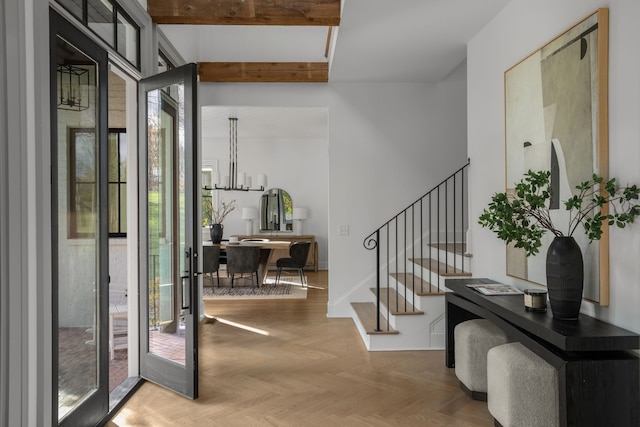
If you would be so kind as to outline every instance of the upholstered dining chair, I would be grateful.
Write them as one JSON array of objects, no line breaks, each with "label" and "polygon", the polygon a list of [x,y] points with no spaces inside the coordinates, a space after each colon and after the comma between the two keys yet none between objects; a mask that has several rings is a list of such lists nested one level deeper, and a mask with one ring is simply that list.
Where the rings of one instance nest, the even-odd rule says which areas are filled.
[{"label": "upholstered dining chair", "polygon": [[299,242],[295,242],[289,246],[289,258],[279,258],[276,262],[277,271],[276,276],[276,284],[278,284],[280,279],[282,270],[285,269],[296,269],[300,276],[302,286],[306,286],[306,280],[303,269],[306,263],[310,248],[311,243],[307,241],[303,241]]},{"label": "upholstered dining chair", "polygon": [[253,281],[253,277],[255,274],[255,283],[256,287],[259,287],[259,283],[258,272],[260,256],[260,250],[258,247],[237,245],[229,245],[226,247],[227,255],[227,272],[231,278],[230,285],[233,289],[235,274],[240,273],[246,273],[250,274],[249,278]]},{"label": "upholstered dining chair", "polygon": [[203,274],[210,274],[211,280],[212,290],[214,287],[213,273],[216,273],[218,281],[218,287],[220,287],[219,266],[220,268],[220,247],[216,245],[212,246],[203,246]]}]

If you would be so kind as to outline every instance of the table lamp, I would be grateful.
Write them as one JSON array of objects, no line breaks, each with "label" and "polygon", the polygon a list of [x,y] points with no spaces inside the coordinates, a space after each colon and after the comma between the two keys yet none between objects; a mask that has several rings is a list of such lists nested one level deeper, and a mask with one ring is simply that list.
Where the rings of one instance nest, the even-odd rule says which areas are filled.
[{"label": "table lamp", "polygon": [[246,207],[242,209],[242,219],[246,220],[246,235],[249,236],[253,234],[253,228],[252,221],[258,217],[258,213],[256,207]]},{"label": "table lamp", "polygon": [[302,221],[308,218],[308,212],[307,208],[293,208],[293,218],[294,220],[297,224],[296,229],[296,234],[301,236],[302,232]]}]

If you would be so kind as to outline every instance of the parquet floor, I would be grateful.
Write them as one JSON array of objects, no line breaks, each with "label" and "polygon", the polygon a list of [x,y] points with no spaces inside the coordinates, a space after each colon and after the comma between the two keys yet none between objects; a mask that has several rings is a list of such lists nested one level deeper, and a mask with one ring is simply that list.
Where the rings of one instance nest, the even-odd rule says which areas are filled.
[{"label": "parquet floor", "polygon": [[469,400],[459,388],[453,370],[444,367],[444,353],[440,351],[367,352],[351,319],[330,319],[326,317],[327,291],[327,273],[308,274],[310,287],[307,300],[212,301],[207,303],[206,312],[217,317],[218,322],[202,324],[200,331],[200,397],[192,402],[152,383],[145,383],[107,425],[111,427],[136,426],[284,426],[425,426],[488,427],[494,425],[485,403]]}]

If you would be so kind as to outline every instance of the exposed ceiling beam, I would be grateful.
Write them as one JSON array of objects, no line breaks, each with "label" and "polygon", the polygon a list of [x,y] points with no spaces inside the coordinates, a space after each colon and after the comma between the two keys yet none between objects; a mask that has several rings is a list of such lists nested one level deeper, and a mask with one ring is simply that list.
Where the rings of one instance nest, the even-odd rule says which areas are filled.
[{"label": "exposed ceiling beam", "polygon": [[201,82],[300,82],[304,83],[315,82],[328,82],[328,63],[324,62],[200,62],[198,65],[198,72]]},{"label": "exposed ceiling beam", "polygon": [[299,26],[317,25],[322,26],[338,26],[340,22],[340,0],[190,0],[147,0],[147,9],[154,22],[160,24],[193,24],[216,25],[266,25]]}]

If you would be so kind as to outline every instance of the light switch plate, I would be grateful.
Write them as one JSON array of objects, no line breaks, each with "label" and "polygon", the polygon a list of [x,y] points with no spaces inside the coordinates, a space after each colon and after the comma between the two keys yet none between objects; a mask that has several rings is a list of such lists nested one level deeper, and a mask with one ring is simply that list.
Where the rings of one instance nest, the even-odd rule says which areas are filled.
[{"label": "light switch plate", "polygon": [[341,236],[348,236],[349,234],[349,226],[347,225],[339,225],[338,235]]}]

